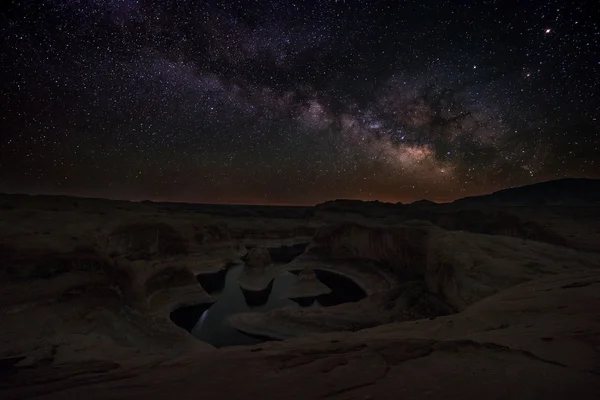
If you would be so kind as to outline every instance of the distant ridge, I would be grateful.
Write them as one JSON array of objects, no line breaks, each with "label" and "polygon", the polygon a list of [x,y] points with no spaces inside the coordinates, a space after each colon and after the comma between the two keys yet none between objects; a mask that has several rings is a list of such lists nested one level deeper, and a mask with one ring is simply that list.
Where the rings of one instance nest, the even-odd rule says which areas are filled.
[{"label": "distant ridge", "polygon": [[462,198],[450,203],[436,203],[426,199],[419,200],[408,204],[342,199],[328,201],[315,205],[315,211],[363,213],[361,214],[371,215],[375,212],[383,214],[388,211],[392,213],[407,209],[416,208],[423,209],[456,205],[504,205],[523,206],[554,205],[573,206],[600,205],[600,179],[566,178],[564,179],[554,180],[501,190],[489,194]]},{"label": "distant ridge", "polygon": [[427,199],[420,199],[422,200],[418,200],[408,204],[411,206],[433,206],[437,205],[437,203]]},{"label": "distant ridge", "polygon": [[487,195],[468,197],[456,200],[452,204],[462,205],[467,204],[508,205],[521,205],[525,206],[548,205],[600,205],[600,179],[589,179],[567,178],[563,179],[548,181],[519,187],[504,189]]},{"label": "distant ridge", "polygon": [[46,207],[66,207],[68,203],[76,207],[78,202],[120,204],[124,207],[133,207],[137,204],[171,210],[181,210],[228,215],[236,214],[240,209],[245,213],[260,213],[277,208],[279,214],[292,216],[303,215],[307,216],[313,212],[359,213],[369,215],[375,212],[384,216],[388,213],[403,212],[408,209],[419,209],[423,210],[456,205],[505,205],[540,206],[547,205],[580,206],[592,205],[600,206],[600,179],[574,178],[566,178],[499,190],[490,194],[461,198],[449,203],[437,203],[424,198],[407,204],[383,202],[376,200],[367,201],[351,199],[341,199],[331,200],[311,206],[296,205],[222,204],[152,201],[148,200],[135,201],[120,199],[112,199],[54,194],[0,193],[0,207],[11,207],[23,202],[38,202],[46,204]]}]

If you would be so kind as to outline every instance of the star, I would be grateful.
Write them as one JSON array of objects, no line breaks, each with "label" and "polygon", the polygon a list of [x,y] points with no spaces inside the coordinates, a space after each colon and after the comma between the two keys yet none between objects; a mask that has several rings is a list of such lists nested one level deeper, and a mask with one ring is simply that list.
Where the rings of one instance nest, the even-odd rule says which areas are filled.
[{"label": "star", "polygon": [[78,0],[59,2],[9,2],[0,24],[3,39],[0,123],[0,192],[35,192],[140,200],[144,199],[195,202],[313,204],[335,198],[374,198],[404,202],[424,198],[443,201],[537,181],[566,177],[600,177],[596,162],[599,147],[596,116],[600,107],[598,11],[587,2],[524,2],[517,17],[508,3],[500,2],[492,15],[484,2],[385,2],[216,0],[204,2]]}]

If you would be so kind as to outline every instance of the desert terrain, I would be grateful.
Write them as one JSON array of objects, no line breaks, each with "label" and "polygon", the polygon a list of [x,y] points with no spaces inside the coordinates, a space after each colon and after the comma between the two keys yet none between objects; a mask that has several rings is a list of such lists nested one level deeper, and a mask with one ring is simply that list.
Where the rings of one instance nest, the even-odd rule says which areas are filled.
[{"label": "desert terrain", "polygon": [[[393,398],[600,399],[600,180],[560,180],[439,204],[423,201],[407,204],[337,200],[310,207],[238,206],[116,201],[56,196],[0,194],[0,399],[161,399],[165,398],[382,399]],[[256,339],[248,346],[234,338],[218,347],[191,334],[198,318],[194,306],[209,312],[229,300],[201,284],[202,279],[238,268],[231,286],[249,296],[261,293],[282,298],[269,309],[253,308],[226,316],[227,329]],[[359,298],[325,302],[335,291],[336,279],[349,280],[362,291]],[[174,317],[188,311],[192,324],[186,328]],[[288,280],[285,287],[275,287],[281,276]],[[292,302],[310,298],[309,307]]]}]

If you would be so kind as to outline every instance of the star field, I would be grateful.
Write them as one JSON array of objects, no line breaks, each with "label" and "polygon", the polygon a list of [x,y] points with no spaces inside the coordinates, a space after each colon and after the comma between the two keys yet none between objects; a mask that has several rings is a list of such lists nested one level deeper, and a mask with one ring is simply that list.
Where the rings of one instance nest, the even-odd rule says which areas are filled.
[{"label": "star field", "polygon": [[594,1],[305,1],[47,0],[43,1],[14,1],[3,5],[0,21],[2,79],[0,83],[0,192],[46,193],[142,200],[263,204],[313,204],[335,198],[410,202],[422,198],[443,201],[529,183],[565,177],[600,177],[600,6]]}]

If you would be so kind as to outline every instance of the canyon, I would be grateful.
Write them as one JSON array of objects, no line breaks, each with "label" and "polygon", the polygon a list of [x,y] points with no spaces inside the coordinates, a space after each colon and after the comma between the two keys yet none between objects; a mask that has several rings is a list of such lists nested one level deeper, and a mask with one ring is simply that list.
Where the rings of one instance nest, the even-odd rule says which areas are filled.
[{"label": "canyon", "polygon": [[[0,395],[1,399],[124,398],[246,398],[250,396],[293,399],[330,398],[348,399],[423,398],[600,398],[600,184],[593,179],[549,182],[444,204],[422,201],[406,204],[337,200],[309,207],[236,206],[116,201],[56,196],[0,194]],[[194,334],[213,314],[220,316],[211,335]]]}]

